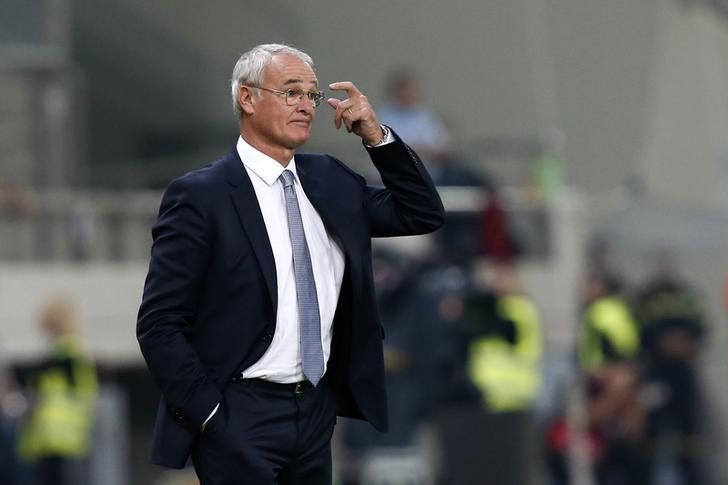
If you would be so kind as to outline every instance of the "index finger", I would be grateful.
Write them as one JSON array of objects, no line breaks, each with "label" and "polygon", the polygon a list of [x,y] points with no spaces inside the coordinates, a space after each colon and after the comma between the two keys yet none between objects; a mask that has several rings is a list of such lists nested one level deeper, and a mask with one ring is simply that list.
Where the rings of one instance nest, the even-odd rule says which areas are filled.
[{"label": "index finger", "polygon": [[357,87],[351,82],[347,81],[341,82],[336,82],[329,84],[329,88],[334,91],[345,91],[348,97],[353,97],[361,94]]}]

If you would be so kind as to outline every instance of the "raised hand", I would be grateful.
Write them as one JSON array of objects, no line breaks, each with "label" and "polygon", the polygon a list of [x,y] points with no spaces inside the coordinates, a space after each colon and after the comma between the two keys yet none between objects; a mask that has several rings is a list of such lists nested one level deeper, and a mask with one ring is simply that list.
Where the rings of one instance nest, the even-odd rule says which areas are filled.
[{"label": "raised hand", "polygon": [[365,95],[361,93],[357,87],[351,82],[346,81],[344,82],[337,82],[329,84],[329,88],[334,91],[343,91],[347,94],[347,99],[328,98],[327,103],[335,110],[334,117],[334,124],[337,130],[344,124],[348,132],[352,132],[362,138],[364,142],[370,145],[376,145],[382,140],[383,136],[381,125],[372,106]]}]

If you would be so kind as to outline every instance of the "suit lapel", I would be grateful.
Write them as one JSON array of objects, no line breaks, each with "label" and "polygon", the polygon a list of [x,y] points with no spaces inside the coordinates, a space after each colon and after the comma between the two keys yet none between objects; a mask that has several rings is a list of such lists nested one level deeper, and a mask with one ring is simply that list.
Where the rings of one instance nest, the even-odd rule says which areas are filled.
[{"label": "suit lapel", "polygon": [[235,149],[225,159],[228,181],[233,187],[230,194],[239,219],[255,253],[260,266],[270,295],[273,308],[277,308],[277,283],[275,262],[269,238],[255,192],[249,177]]},{"label": "suit lapel", "polygon": [[[297,156],[296,161],[297,172],[306,195],[320,216],[331,238],[336,240],[344,254],[346,262],[345,279],[348,275],[351,293],[349,299],[358,301],[362,292],[362,265],[361,260],[362,250],[357,242],[357,237],[351,229],[351,220],[346,211],[341,210],[336,197],[336,191],[331,185],[337,182],[331,179],[332,171],[317,168],[328,162],[311,155]],[[359,320],[355,313],[351,313],[346,315],[353,325]],[[316,163],[316,170],[312,169]]]},{"label": "suit lapel", "polygon": [[[351,255],[352,243],[352,239],[346,228],[347,226],[343,214],[336,210],[336,201],[331,199],[330,195],[327,195],[326,186],[327,181],[323,177],[323,171],[311,170],[311,165],[308,163],[310,156],[296,156],[296,166],[297,172],[306,195],[314,207],[321,217],[326,228],[330,233],[333,238],[337,240],[348,259]],[[328,183],[334,183],[329,180]]]}]

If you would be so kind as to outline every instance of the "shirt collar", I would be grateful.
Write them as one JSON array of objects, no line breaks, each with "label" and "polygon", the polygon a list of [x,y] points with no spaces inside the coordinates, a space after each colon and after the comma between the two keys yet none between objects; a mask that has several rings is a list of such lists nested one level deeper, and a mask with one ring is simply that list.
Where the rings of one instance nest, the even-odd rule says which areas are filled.
[{"label": "shirt collar", "polygon": [[280,163],[256,149],[249,144],[241,137],[239,137],[236,148],[239,156],[245,167],[254,173],[268,185],[271,186],[277,181],[284,170],[290,170],[294,175],[296,179],[298,178],[294,158],[291,159],[287,167],[283,167]]}]

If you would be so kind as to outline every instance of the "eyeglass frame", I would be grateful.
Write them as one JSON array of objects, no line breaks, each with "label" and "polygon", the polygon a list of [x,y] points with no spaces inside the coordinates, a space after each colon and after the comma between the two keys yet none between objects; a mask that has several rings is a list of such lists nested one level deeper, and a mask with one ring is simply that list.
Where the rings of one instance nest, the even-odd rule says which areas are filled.
[{"label": "eyeglass frame", "polygon": [[[305,91],[299,88],[296,89],[280,90],[258,86],[247,86],[249,87],[271,92],[279,95],[283,95],[285,98],[286,105],[291,106],[295,106],[301,102],[305,98],[314,105],[314,109],[320,106],[325,96],[324,92],[320,90]],[[300,95],[292,94],[296,92],[300,92]],[[311,95],[315,95],[316,97],[312,99]],[[291,105],[290,99],[294,100]]]}]

